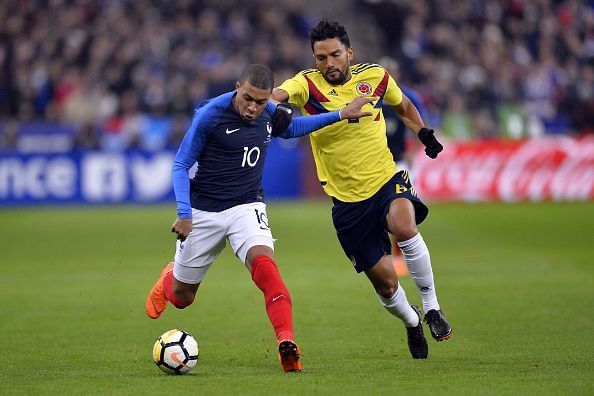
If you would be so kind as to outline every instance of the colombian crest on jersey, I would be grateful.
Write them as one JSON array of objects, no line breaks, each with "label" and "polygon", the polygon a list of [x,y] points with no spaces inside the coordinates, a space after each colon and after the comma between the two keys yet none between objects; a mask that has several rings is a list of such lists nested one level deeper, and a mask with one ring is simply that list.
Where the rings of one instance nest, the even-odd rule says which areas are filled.
[{"label": "colombian crest on jersey", "polygon": [[367,95],[371,94],[372,90],[372,89],[371,85],[367,82],[365,81],[361,81],[363,82],[358,82],[356,85],[356,91],[361,95]]}]

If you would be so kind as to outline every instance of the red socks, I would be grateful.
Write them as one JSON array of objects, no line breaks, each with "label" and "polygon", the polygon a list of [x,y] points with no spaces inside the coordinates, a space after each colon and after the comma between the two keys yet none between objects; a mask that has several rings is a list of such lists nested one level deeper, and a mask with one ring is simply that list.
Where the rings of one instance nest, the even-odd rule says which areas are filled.
[{"label": "red socks", "polygon": [[261,255],[255,258],[252,263],[252,278],[256,285],[263,291],[264,295],[266,310],[275,332],[278,341],[289,340],[294,340],[293,324],[292,319],[292,307],[290,295],[281,277],[277,267],[273,259],[267,256]]},{"label": "red socks", "polygon": [[[292,307],[290,295],[282,279],[274,260],[268,256],[260,255],[255,258],[252,263],[252,278],[256,285],[261,289],[264,294],[265,305],[268,316],[273,327],[278,341],[288,340],[293,341],[294,337],[292,314]],[[176,299],[173,289],[173,271],[169,271],[163,278],[163,289],[165,297],[177,308],[182,309],[190,305],[192,302],[187,303]]]},{"label": "red socks", "polygon": [[190,305],[192,302],[187,303],[180,301],[176,299],[172,289],[173,281],[173,270],[167,272],[163,280],[163,288],[164,294],[168,301],[170,301],[177,309],[182,309]]}]

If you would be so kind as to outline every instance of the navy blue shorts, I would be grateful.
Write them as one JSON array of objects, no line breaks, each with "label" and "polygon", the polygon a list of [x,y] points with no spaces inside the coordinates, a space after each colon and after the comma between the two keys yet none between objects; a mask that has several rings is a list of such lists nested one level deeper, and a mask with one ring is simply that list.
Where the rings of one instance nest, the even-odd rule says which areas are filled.
[{"label": "navy blue shorts", "polygon": [[415,210],[416,224],[420,224],[427,216],[429,209],[417,196],[407,171],[400,171],[390,180],[373,196],[363,201],[351,203],[343,202],[333,198],[332,217],[339,241],[346,255],[352,262],[357,272],[362,272],[372,267],[385,255],[391,253],[391,242],[388,234],[386,218],[391,202],[398,198],[405,198],[411,201]]}]

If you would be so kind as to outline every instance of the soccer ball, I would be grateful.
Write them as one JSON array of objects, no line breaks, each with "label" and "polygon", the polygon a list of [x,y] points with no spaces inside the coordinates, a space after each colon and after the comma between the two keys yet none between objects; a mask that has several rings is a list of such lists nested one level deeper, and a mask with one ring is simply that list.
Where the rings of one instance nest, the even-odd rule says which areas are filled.
[{"label": "soccer ball", "polygon": [[192,335],[182,330],[174,329],[166,332],[159,337],[156,341],[153,348],[153,359],[157,366],[163,371],[169,374],[174,374],[179,375],[187,373],[196,365],[199,354],[199,348],[197,342]]}]

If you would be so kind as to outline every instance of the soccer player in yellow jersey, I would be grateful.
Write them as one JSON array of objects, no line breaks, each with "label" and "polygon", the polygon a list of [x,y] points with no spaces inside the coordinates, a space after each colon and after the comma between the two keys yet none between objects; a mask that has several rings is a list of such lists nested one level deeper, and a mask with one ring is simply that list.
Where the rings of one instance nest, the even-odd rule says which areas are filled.
[{"label": "soccer player in yellow jersey", "polygon": [[420,359],[428,357],[428,347],[424,336],[420,310],[409,304],[404,290],[399,284],[391,255],[391,246],[388,231],[395,236],[404,254],[409,271],[421,295],[426,322],[434,338],[439,341],[450,338],[451,328],[440,308],[436,295],[429,251],[416,226],[427,217],[428,209],[418,198],[407,171],[398,171],[387,145],[385,121],[381,109],[383,104],[391,105],[408,128],[418,134],[428,156],[434,158],[444,149],[434,136],[433,130],[426,128],[415,106],[402,92],[392,77],[380,65],[367,63],[351,65],[353,53],[346,29],[337,22],[322,20],[310,32],[311,45],[317,69],[306,69],[280,85],[273,93],[273,99],[297,106],[305,116],[337,110],[358,96],[378,97],[373,107],[371,117],[354,120],[344,120],[311,133],[310,140],[319,179],[326,193],[333,199],[332,218],[341,246],[357,272],[364,272],[372,284],[382,304],[389,312],[402,320],[407,331],[409,349],[413,358]]}]

